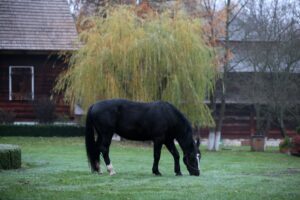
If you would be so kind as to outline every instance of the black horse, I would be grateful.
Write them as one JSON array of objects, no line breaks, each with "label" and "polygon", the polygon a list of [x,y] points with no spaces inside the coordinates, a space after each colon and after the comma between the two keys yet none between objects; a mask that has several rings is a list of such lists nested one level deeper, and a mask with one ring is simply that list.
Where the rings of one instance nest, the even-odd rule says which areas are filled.
[{"label": "black horse", "polygon": [[[162,175],[159,171],[158,166],[163,143],[173,156],[175,164],[174,170],[176,175],[182,175],[180,168],[179,158],[179,154],[174,143],[174,139],[176,139],[183,151],[184,156],[183,160],[190,174],[191,175],[200,176],[199,163],[201,156],[199,149],[200,141],[194,142],[192,135],[192,128],[189,122],[182,113],[171,104],[167,102],[159,101],[148,103],[134,102],[122,99],[115,99],[111,100],[106,100],[98,102],[92,105],[87,112],[85,141],[87,154],[92,171],[101,173],[99,160],[102,153],[107,169],[112,176],[115,172],[112,166],[109,156],[109,149],[114,132],[124,138],[131,140],[136,140],[141,141],[152,140],[154,144],[154,161],[152,171],[154,175]],[[96,134],[93,133],[95,129]]]}]

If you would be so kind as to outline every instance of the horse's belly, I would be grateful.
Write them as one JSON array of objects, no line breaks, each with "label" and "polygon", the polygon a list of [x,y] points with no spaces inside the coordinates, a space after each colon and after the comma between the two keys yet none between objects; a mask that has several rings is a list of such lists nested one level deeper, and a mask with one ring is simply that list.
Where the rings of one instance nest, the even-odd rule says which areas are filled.
[{"label": "horse's belly", "polygon": [[144,132],[136,131],[124,131],[126,132],[122,131],[124,132],[117,132],[117,133],[119,136],[129,140],[144,141],[148,140],[152,140],[152,139],[149,135]]}]

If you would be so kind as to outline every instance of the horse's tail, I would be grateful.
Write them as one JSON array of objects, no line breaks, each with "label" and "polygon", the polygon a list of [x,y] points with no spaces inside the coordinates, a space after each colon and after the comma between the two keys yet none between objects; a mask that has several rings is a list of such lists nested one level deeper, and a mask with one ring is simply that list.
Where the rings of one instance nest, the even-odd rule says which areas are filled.
[{"label": "horse's tail", "polygon": [[97,148],[94,135],[94,127],[91,114],[92,105],[88,110],[86,118],[85,137],[85,142],[87,155],[89,163],[91,167],[92,171],[98,171],[98,168],[100,167],[96,166],[100,163],[97,163]]}]

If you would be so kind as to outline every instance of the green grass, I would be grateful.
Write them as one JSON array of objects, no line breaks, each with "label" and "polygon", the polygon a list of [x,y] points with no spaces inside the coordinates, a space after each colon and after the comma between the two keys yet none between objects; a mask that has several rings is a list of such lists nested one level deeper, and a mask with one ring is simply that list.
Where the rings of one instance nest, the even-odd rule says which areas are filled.
[{"label": "green grass", "polygon": [[83,138],[47,138],[13,137],[0,137],[0,143],[18,144],[22,149],[22,169],[5,171],[0,172],[0,200],[13,199],[52,199],[56,200],[63,199],[139,199],[143,200],[152,199],[257,199],[300,199],[300,158],[285,155],[277,153],[277,149],[272,149],[262,153],[251,153],[248,148],[235,148],[218,152],[209,152],[202,150],[203,157],[201,161],[202,173],[200,177],[193,177],[189,176],[181,160],[181,166],[184,177],[175,177],[173,171],[173,159],[166,149],[163,148],[160,165],[160,170],[164,176],[156,177],[151,174],[152,162],[152,147],[114,142],[111,147],[111,159],[118,175],[110,177],[107,172],[100,176],[90,173],[85,153]]}]

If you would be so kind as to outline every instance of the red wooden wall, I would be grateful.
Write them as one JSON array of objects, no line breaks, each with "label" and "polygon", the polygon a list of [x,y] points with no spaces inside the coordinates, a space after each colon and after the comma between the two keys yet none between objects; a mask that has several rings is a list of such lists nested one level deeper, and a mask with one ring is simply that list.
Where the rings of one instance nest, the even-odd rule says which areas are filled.
[{"label": "red wooden wall", "polygon": [[[0,108],[6,110],[12,111],[17,114],[16,116],[17,120],[30,120],[35,119],[33,104],[39,99],[46,97],[50,97],[55,80],[59,73],[67,67],[67,66],[57,55],[48,53],[41,53],[11,52],[0,52]],[[9,101],[9,66],[34,66],[34,85],[35,101]],[[56,103],[56,113],[59,115],[66,115],[70,116],[71,114],[69,106],[65,104],[58,100]]]}]

